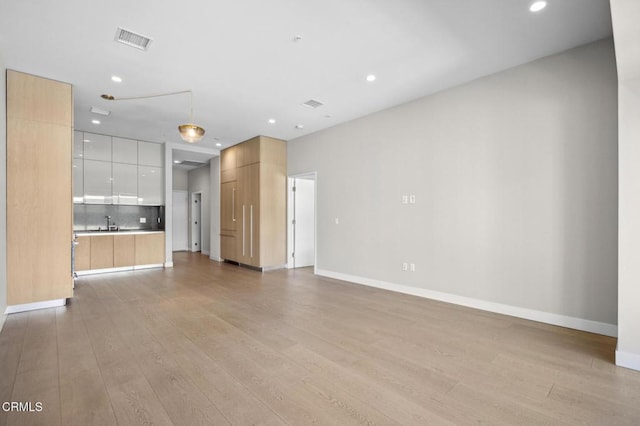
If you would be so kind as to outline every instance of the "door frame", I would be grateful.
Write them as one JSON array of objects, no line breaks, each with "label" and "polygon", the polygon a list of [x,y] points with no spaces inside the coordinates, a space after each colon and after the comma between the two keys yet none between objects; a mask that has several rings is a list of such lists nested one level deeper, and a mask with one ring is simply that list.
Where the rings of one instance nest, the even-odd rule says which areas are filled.
[{"label": "door frame", "polygon": [[[194,252],[202,252],[203,231],[202,222],[202,191],[195,191],[190,193],[189,198],[189,251]],[[198,250],[194,250],[193,243],[193,227],[194,217],[193,206],[196,195],[200,196],[199,204],[200,216],[200,226],[199,245]]]},{"label": "door frame", "polygon": [[291,255],[292,255],[294,248],[294,232],[293,228],[294,210],[294,204],[293,197],[289,196],[292,191],[293,180],[298,179],[306,178],[314,181],[315,188],[314,189],[314,260],[313,271],[315,276],[317,268],[317,257],[318,235],[317,231],[318,191],[318,175],[316,171],[309,172],[290,175],[287,178],[287,266],[286,264],[287,269],[294,269],[294,260]]}]

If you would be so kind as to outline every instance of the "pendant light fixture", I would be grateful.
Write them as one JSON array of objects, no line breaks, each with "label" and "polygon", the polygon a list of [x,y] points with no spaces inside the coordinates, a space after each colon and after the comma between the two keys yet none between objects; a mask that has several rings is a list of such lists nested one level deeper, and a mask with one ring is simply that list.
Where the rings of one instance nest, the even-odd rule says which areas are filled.
[{"label": "pendant light fixture", "polygon": [[193,96],[191,90],[174,92],[132,97],[115,97],[112,95],[102,93],[101,98],[112,101],[145,99],[159,97],[176,95],[188,93],[190,97],[190,123],[180,125],[178,128],[181,137],[185,142],[194,143],[200,141],[204,135],[205,131],[203,128],[193,123]]}]

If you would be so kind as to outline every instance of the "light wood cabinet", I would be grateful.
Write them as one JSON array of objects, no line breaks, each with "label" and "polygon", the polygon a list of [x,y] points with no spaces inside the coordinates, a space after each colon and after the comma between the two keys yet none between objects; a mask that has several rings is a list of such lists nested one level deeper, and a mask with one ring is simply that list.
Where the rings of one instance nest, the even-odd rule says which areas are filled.
[{"label": "light wood cabinet", "polygon": [[221,255],[223,259],[262,269],[283,266],[286,262],[286,143],[281,140],[260,136],[222,151],[221,159]]},{"label": "light wood cabinet", "polygon": [[114,267],[114,235],[104,235],[102,236],[91,236],[90,239],[91,248],[90,252],[90,269],[106,269]]},{"label": "light wood cabinet", "polygon": [[164,263],[164,232],[153,233],[131,234],[126,233],[114,234],[83,235],[78,237],[78,244],[75,249],[75,271],[80,272],[94,270],[102,270],[116,268],[122,268],[152,265],[159,265]]},{"label": "light wood cabinet", "polygon": [[165,260],[165,233],[153,233],[151,234],[135,234],[135,265],[140,265],[163,264]]},{"label": "light wood cabinet", "polygon": [[73,113],[72,85],[7,69],[6,80],[6,127],[7,145],[6,150],[7,200],[7,304],[11,306],[68,298],[73,296],[73,283],[71,271],[71,247],[73,235],[72,187]]},{"label": "light wood cabinet", "polygon": [[237,182],[233,181],[221,183],[221,214],[220,218],[221,224],[221,252],[222,258],[234,261],[238,261],[237,254],[237,244],[236,239],[237,235],[236,231],[239,220],[238,201],[238,195],[236,186]]},{"label": "light wood cabinet", "polygon": [[221,211],[221,215],[220,217],[222,230],[237,230],[238,214],[238,203],[237,184],[235,180],[231,182],[226,182],[221,184],[221,197],[224,201],[223,203],[224,208]]},{"label": "light wood cabinet", "polygon": [[237,171],[239,192],[240,228],[238,246],[238,262],[257,267],[262,266],[260,262],[260,189],[259,181],[260,175],[260,164],[256,163],[247,166],[239,167]]},{"label": "light wood cabinet", "polygon": [[76,238],[78,243],[75,247],[75,255],[74,259],[75,263],[74,267],[76,272],[90,270],[91,268],[91,241],[89,236],[80,236]]},{"label": "light wood cabinet", "polygon": [[113,258],[113,266],[117,268],[120,267],[125,267],[134,265],[135,261],[135,240],[134,235],[114,235]]}]

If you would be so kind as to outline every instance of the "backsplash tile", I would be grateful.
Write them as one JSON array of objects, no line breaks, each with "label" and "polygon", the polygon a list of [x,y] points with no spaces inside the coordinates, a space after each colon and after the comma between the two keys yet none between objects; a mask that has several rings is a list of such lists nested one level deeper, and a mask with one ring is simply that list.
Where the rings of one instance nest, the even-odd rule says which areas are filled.
[{"label": "backsplash tile", "polygon": [[[106,216],[111,216],[110,223],[122,229],[147,230],[164,230],[164,206],[142,206],[120,205],[102,205],[74,204],[74,231],[88,231],[107,228],[107,221]],[[145,218],[146,223],[140,223],[140,218]]]}]

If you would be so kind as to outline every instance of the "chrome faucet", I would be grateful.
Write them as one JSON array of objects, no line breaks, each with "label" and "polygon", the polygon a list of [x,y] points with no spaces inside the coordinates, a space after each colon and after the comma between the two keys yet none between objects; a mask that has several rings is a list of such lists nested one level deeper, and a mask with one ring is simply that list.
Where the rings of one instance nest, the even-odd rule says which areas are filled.
[{"label": "chrome faucet", "polygon": [[110,222],[111,220],[111,216],[105,216],[105,217],[107,220],[107,228],[106,228],[108,232],[111,228],[111,224]]}]

